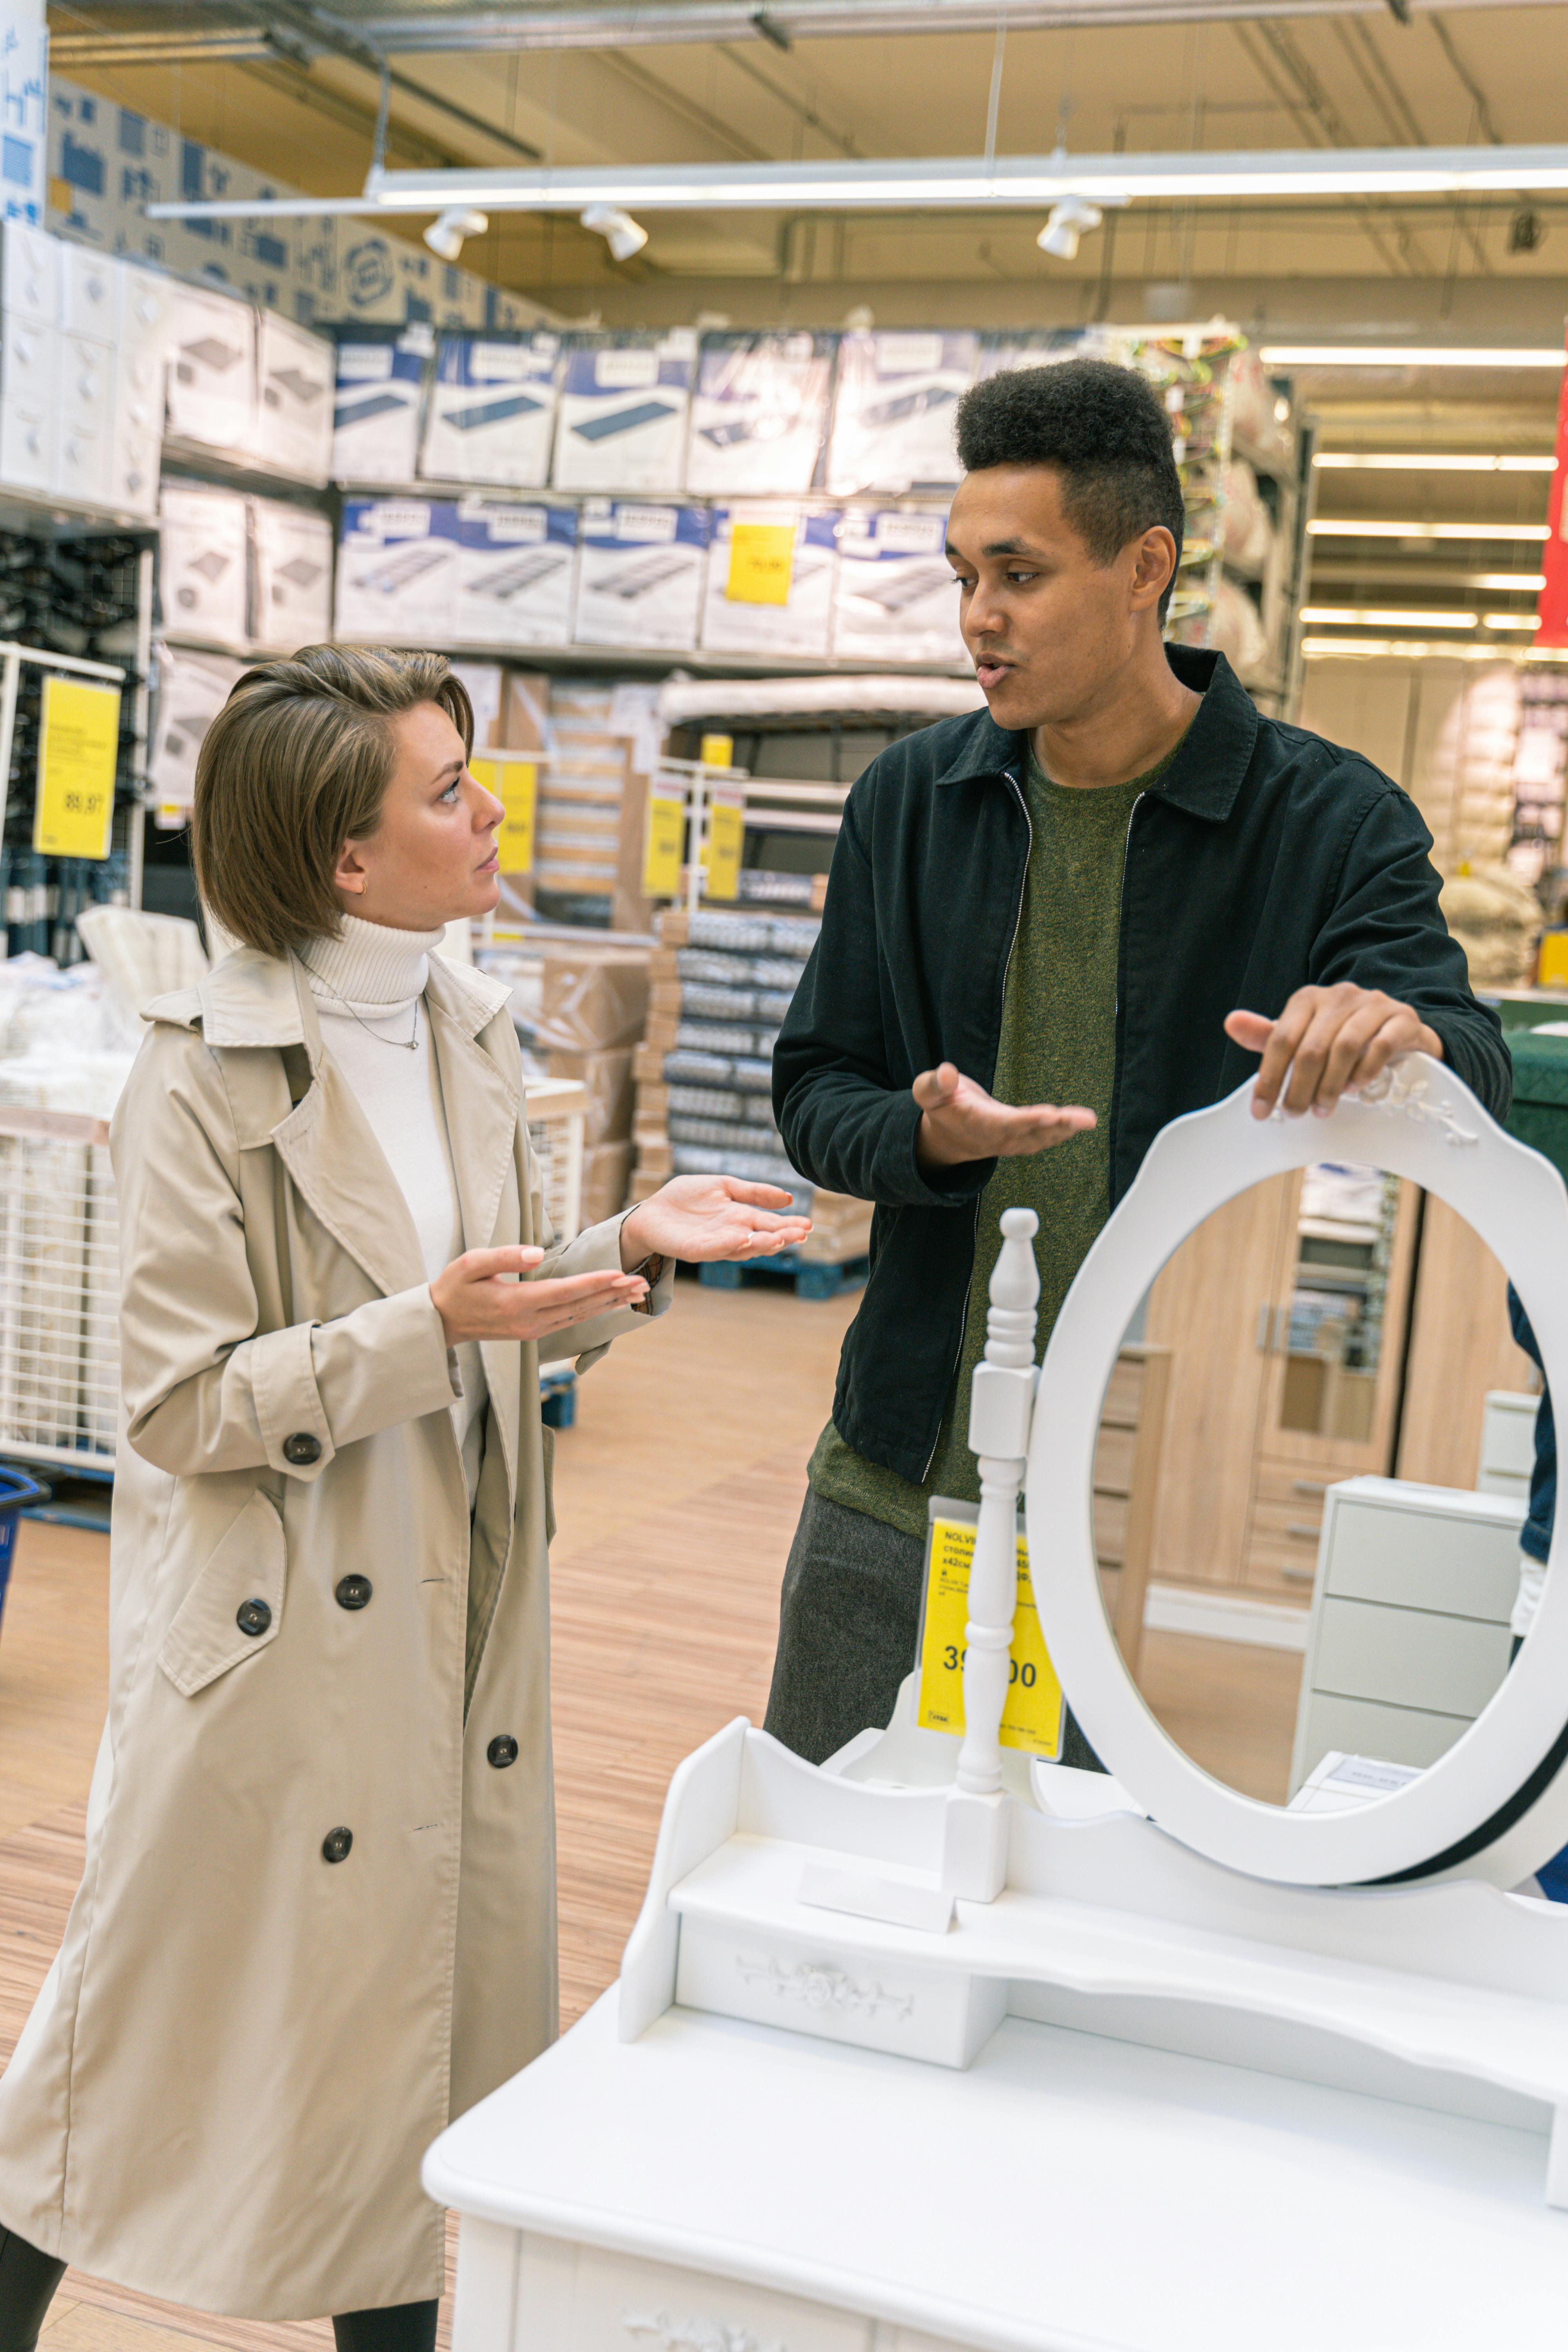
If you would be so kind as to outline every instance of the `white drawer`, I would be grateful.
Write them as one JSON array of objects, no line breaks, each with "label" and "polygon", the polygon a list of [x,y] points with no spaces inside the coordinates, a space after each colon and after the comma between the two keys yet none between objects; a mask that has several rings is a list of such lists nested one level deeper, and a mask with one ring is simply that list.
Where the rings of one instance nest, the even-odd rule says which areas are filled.
[{"label": "white drawer", "polygon": [[1407,1503],[1394,1506],[1386,1498],[1330,1494],[1326,1591],[1336,1596],[1496,1622],[1509,1617],[1517,1590],[1519,1523],[1499,1515],[1497,1505],[1456,1492],[1443,1503],[1425,1504],[1415,1492]]},{"label": "white drawer", "polygon": [[58,394],[62,420],[81,422],[95,432],[102,433],[110,424],[114,399],[115,379],[115,353],[110,346],[93,338],[68,331],[60,334],[58,346]]},{"label": "white drawer", "polygon": [[836,1948],[829,1934],[807,1947],[688,1915],[681,1917],[675,1999],[680,2006],[808,2033],[820,2038],[959,2068],[966,2068],[1000,2023],[1006,2005],[1006,1980],[900,1961],[868,1964]]},{"label": "white drawer", "polygon": [[1323,1601],[1310,1671],[1312,1691],[1468,1718],[1478,1716],[1500,1684],[1508,1667],[1511,1640],[1509,1625],[1331,1598]]},{"label": "white drawer", "polygon": [[86,420],[62,413],[58,420],[54,487],[62,499],[74,502],[103,507],[112,504],[112,442],[105,422]]},{"label": "white drawer", "polygon": [[858,2315],[718,2275],[529,2233],[523,2236],[518,2275],[513,2352],[871,2352],[874,2322]]},{"label": "white drawer", "polygon": [[1330,1750],[1423,1768],[1438,1760],[1468,1726],[1466,1718],[1311,1692],[1306,1698],[1307,1716],[1301,1777],[1306,1777]]},{"label": "white drawer", "polygon": [[45,493],[52,491],[54,484],[58,420],[52,408],[25,407],[7,399],[0,399],[0,481],[11,487]]},{"label": "white drawer", "polygon": [[41,325],[26,315],[5,310],[0,314],[0,401],[6,408],[14,404],[31,414],[51,414],[55,411],[58,394],[58,336],[53,326]]},{"label": "white drawer", "polygon": [[61,266],[59,322],[66,331],[89,334],[107,343],[115,341],[119,332],[120,266],[114,257],[100,255],[89,248],[62,241],[58,247]]},{"label": "white drawer", "polygon": [[58,318],[59,301],[60,243],[16,218],[5,221],[0,299],[5,310],[26,317],[36,324],[53,325]]}]

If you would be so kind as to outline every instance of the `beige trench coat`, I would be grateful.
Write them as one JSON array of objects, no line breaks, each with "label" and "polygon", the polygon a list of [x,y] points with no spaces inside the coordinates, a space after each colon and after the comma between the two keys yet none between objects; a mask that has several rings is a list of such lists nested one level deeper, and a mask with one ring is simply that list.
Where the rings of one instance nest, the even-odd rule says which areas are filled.
[{"label": "beige trench coat", "polygon": [[[0,2088],[0,2221],[42,2250],[133,2288],[218,2313],[285,2320],[435,2296],[443,2284],[443,2217],[419,2189],[420,2156],[447,2122],[531,2060],[556,2032],[553,1825],[548,1697],[547,1496],[534,1347],[485,1345],[489,1424],[473,1525],[451,1412],[455,1380],[405,1201],[321,1036],[299,967],[245,950],[158,1006],[113,1125],[122,1232],[122,1421],[111,1538],[110,1710],[89,1803],[86,1869],[61,1949]],[[549,1238],[520,1108],[520,1057],[503,990],[479,973],[432,959],[427,999],[468,1247]],[[618,1266],[618,1218],[550,1253],[544,1275]],[[625,1308],[561,1334],[560,1353],[582,1357],[635,1323]],[[333,1590],[350,1573],[370,1580],[369,1604],[345,1609]],[[498,1737],[519,1744],[509,1769],[486,1760]],[[353,1847],[332,1864],[322,1841],[346,1827]]]}]

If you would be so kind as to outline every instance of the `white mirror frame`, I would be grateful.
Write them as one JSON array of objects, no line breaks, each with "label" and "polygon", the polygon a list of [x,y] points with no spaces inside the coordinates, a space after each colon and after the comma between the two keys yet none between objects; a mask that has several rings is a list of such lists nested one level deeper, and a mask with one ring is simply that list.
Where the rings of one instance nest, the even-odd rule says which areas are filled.
[{"label": "white mirror frame", "polygon": [[1104,1391],[1128,1323],[1173,1251],[1213,1212],[1256,1183],[1328,1160],[1379,1166],[1426,1189],[1465,1217],[1502,1264],[1527,1307],[1553,1394],[1568,1400],[1568,1192],[1552,1164],[1503,1132],[1448,1068],[1419,1054],[1397,1064],[1376,1101],[1346,1096],[1330,1117],[1255,1118],[1250,1079],[1221,1104],[1178,1119],[1157,1135],[1133,1183],[1087,1256],[1058,1316],[1040,1374],[1026,1482],[1028,1543],[1042,1630],[1077,1719],[1105,1766],[1164,1831],[1211,1860],[1258,1877],[1298,1885],[1348,1886],[1415,1877],[1472,1876],[1512,1885],[1568,1841],[1568,1582],[1563,1512],[1555,1523],[1545,1589],[1531,1637],[1495,1698],[1439,1760],[1398,1791],[1341,1813],[1297,1813],[1241,1795],[1196,1766],[1157,1724],[1127,1672],[1102,1605],[1092,1533],[1092,1469]]}]

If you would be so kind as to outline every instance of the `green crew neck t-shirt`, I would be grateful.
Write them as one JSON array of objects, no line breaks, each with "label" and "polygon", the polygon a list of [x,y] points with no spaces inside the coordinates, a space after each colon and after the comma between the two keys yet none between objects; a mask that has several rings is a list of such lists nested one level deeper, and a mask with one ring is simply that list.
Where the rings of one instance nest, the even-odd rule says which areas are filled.
[{"label": "green crew neck t-shirt", "polygon": [[1036,1350],[1042,1353],[1077,1269],[1109,1216],[1110,1101],[1114,1075],[1116,996],[1121,889],[1127,836],[1133,804],[1175,757],[1174,751],[1152,771],[1121,785],[1071,789],[1053,783],[1030,752],[1025,785],[1032,837],[1017,929],[1005,981],[993,1095],[1004,1103],[1084,1106],[1096,1112],[1096,1127],[1035,1155],[1000,1159],[980,1199],[974,1261],[960,1356],[926,1480],[917,1485],[855,1453],[830,1421],[812,1454],[809,1484],[822,1496],[924,1539],[931,1494],[979,1502],[978,1465],[966,1440],[971,1377],[984,1352],[989,1283],[1001,1247],[1000,1215],[1008,1206],[1029,1206],[1040,1220],[1035,1247],[1041,1285]]}]

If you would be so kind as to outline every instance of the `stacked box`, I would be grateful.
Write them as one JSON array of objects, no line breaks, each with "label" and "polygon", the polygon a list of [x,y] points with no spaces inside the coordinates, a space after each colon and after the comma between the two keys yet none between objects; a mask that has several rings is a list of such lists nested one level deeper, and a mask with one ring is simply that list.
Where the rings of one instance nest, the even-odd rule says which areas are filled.
[{"label": "stacked box", "polygon": [[792,1170],[773,1119],[771,1093],[773,1044],[821,926],[813,918],[674,908],[658,919],[659,942],[649,965],[649,1007],[644,1038],[632,1061],[637,1096],[632,1133],[637,1154],[630,1197],[644,1200],[673,1175],[722,1172],[781,1186],[813,1217],[814,1230],[799,1255],[812,1263],[840,1263],[867,1254],[870,1205],[817,1192]]},{"label": "stacked box", "polygon": [[633,1057],[647,1018],[649,952],[646,947],[604,936],[574,941],[541,941],[542,970],[531,1048],[552,1076],[577,1080],[587,1088],[588,1107],[584,1133],[582,1221],[587,1226],[615,1213],[625,1202],[632,1165]]},{"label": "stacked box", "polygon": [[559,338],[548,332],[507,336],[443,335],[438,346],[420,457],[420,474],[439,480],[542,488],[548,480],[554,427]]},{"label": "stacked box", "polygon": [[558,900],[603,902],[603,908],[561,908],[563,919],[580,919],[591,910],[605,920],[616,877],[621,808],[626,776],[628,744],[625,733],[615,727],[616,684],[609,680],[575,680],[558,677],[550,682],[547,763],[542,774],[536,818],[535,878],[538,890]]}]

